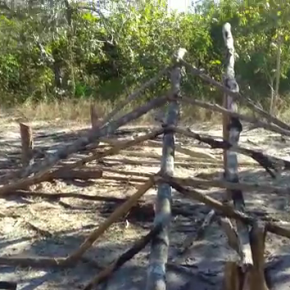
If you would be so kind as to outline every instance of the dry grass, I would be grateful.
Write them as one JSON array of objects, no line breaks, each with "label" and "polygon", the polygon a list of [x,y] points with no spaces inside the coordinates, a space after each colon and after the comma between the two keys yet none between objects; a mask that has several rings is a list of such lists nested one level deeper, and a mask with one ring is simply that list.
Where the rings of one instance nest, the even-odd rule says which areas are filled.
[{"label": "dry grass", "polygon": [[[8,109],[2,109],[2,113],[13,119],[15,121],[27,122],[40,121],[51,121],[55,124],[68,122],[83,123],[90,123],[90,107],[93,101],[87,100],[80,100],[76,101],[68,100],[62,100],[64,101],[59,101],[35,103],[28,102]],[[208,121],[221,122],[221,115],[199,108],[191,106],[182,106],[182,119],[184,123],[191,123]],[[103,101],[94,101],[94,105],[95,105],[99,114],[100,118],[105,117],[114,107],[114,103]],[[134,124],[152,124],[156,116],[163,115],[158,111],[152,111],[134,122]],[[128,104],[120,114],[126,113],[130,111],[135,107],[138,107],[138,104]]]},{"label": "dry grass", "polygon": [[[51,121],[55,124],[70,122],[79,123],[90,123],[90,108],[92,101],[90,100],[79,100],[75,101],[67,99],[67,100],[36,103],[29,102],[7,109],[2,109],[2,114],[6,115],[16,121],[26,122],[41,121]],[[214,112],[197,107],[185,105],[186,106],[182,106],[182,123],[189,124],[193,124],[199,122],[212,122],[216,124],[221,122],[222,115]],[[101,119],[108,114],[116,105],[110,101],[99,100],[93,101]],[[277,117],[286,122],[290,120],[290,104],[285,101],[281,101],[277,106]],[[155,116],[161,116],[160,110],[151,112],[134,122],[134,124],[142,124],[146,125],[154,123]],[[128,112],[139,105],[136,101],[135,103],[127,105],[120,114],[123,114]],[[246,107],[239,106],[239,112],[243,114],[252,115],[252,111]]]}]

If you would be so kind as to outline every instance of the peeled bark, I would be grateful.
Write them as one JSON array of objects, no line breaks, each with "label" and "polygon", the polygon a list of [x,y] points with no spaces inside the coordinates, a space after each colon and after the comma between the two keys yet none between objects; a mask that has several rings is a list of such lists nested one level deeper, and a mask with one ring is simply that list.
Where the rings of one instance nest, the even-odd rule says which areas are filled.
[{"label": "peeled bark", "polygon": [[[223,36],[226,48],[226,72],[224,76],[224,84],[230,91],[238,93],[239,91],[239,87],[236,81],[234,68],[235,60],[234,40],[231,31],[231,25],[227,22],[223,27]],[[237,229],[241,251],[241,263],[245,277],[242,279],[246,279],[247,273],[253,265],[252,253],[249,238],[248,226],[241,221],[236,221]],[[228,119],[228,115],[224,115],[223,130],[224,139],[234,146],[238,145],[239,140],[242,129],[242,125],[238,118],[232,116]],[[227,182],[239,182],[237,153],[230,149],[224,151],[224,176]],[[227,190],[228,197],[231,197],[233,201],[235,209],[241,212],[245,212],[245,205],[242,191],[238,189],[236,190]],[[237,107],[232,96],[224,95],[224,106],[229,110],[236,111]],[[235,275],[239,275],[239,271],[234,271]]]},{"label": "peeled bark", "polygon": [[[147,281],[146,290],[166,290],[166,264],[168,259],[169,237],[169,222],[162,223],[161,231],[152,239]],[[170,221],[171,217],[171,205],[172,201],[171,192],[171,186],[166,183],[158,183],[158,189],[155,210],[155,216],[154,225],[158,224],[161,220]],[[163,145],[161,165],[161,172],[164,174],[168,174],[173,175],[174,169],[175,138],[175,137],[173,132],[167,132],[163,137]],[[182,57],[185,51],[180,49],[178,53],[177,60],[175,59],[175,66],[171,73],[172,95],[177,96],[180,91],[181,69],[178,62],[178,59]],[[180,112],[179,106],[177,100],[172,100],[169,105],[168,113],[167,117],[166,124],[172,126],[177,125]]]}]

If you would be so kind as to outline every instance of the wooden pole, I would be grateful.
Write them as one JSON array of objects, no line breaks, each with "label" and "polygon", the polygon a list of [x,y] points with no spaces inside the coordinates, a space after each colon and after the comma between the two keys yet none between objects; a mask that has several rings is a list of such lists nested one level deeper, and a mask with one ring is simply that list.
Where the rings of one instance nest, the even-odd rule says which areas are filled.
[{"label": "wooden pole", "polygon": [[[169,221],[162,224],[161,231],[156,236],[152,238],[151,245],[151,250],[149,262],[146,290],[166,290],[166,264],[168,259],[169,237],[169,223],[171,216],[171,205],[172,201],[171,192],[171,186],[166,183],[160,183],[158,186],[157,197],[155,207],[155,216],[154,223],[155,225],[162,220]],[[174,169],[175,138],[175,137],[173,132],[167,132],[163,137],[163,146],[161,164],[161,172],[173,175]],[[181,69],[178,61],[182,58],[185,52],[185,49],[180,49],[174,60],[175,66],[171,72],[172,96],[178,96],[180,91]],[[166,125],[176,126],[179,118],[180,110],[177,100],[172,100],[169,105],[168,113],[166,122]]]},{"label": "wooden pole", "polygon": [[[226,86],[230,91],[238,93],[239,91],[239,87],[236,81],[234,68],[235,62],[235,54],[234,41],[231,30],[231,25],[227,22],[223,27],[222,32],[226,48],[226,71],[223,79],[225,88]],[[249,272],[253,265],[252,253],[249,238],[248,226],[240,221],[236,221],[240,250],[239,250],[244,277],[243,280],[247,279]],[[228,115],[224,115],[223,130],[223,135],[224,139],[234,146],[238,144],[242,129],[242,125],[239,119],[235,117],[228,118]],[[237,153],[229,149],[224,151],[224,176],[227,182],[239,182]],[[231,197],[234,203],[234,207],[241,212],[245,212],[245,204],[242,191],[240,190],[227,190],[228,198]],[[237,107],[232,97],[225,94],[223,103],[226,108],[231,111],[236,111]],[[240,275],[238,269],[231,269],[232,275],[237,275],[236,280],[240,279]]]},{"label": "wooden pole", "polygon": [[99,127],[99,123],[100,123],[98,111],[96,106],[94,102],[92,102],[90,106],[90,111],[91,123],[92,129],[95,129]]},{"label": "wooden pole", "polygon": [[25,167],[29,165],[32,160],[33,154],[33,136],[31,127],[23,123],[19,123],[20,127],[21,144],[22,148],[22,155],[21,153],[22,159],[22,163],[23,167]]}]

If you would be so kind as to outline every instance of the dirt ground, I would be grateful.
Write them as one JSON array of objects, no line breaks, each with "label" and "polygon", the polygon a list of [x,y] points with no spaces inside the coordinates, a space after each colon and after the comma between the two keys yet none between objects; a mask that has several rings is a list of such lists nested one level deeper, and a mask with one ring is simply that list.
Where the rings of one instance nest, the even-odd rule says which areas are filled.
[{"label": "dirt ground", "polygon": [[[0,199],[0,256],[66,256],[77,248],[92,230],[105,220],[116,204],[72,198],[62,198],[58,200],[47,200],[39,198],[12,196]],[[96,264],[80,262],[73,269],[56,269],[48,268],[38,269],[23,267],[0,266],[0,280],[17,282],[19,290],[81,289],[86,283],[104,267],[113,261],[139,237],[147,233],[152,223],[152,218],[140,217],[129,221],[129,227],[124,218],[115,223],[95,244],[91,249],[86,252],[85,257]],[[224,262],[232,256],[232,252],[226,245],[226,239],[223,232],[215,222],[207,229],[205,238],[195,244],[185,262],[185,266],[179,267],[169,266],[167,275],[168,289],[195,289],[200,290],[221,289],[221,280]],[[69,182],[60,181],[44,182],[30,189],[49,193],[80,193],[90,195],[122,197],[129,197],[140,184],[132,181],[124,182],[98,179],[84,182],[77,180]],[[179,203],[194,211],[190,216],[175,215],[171,227],[169,260],[175,257],[177,250],[181,248],[186,236],[195,232],[209,210],[205,205],[182,197],[179,193],[173,192],[174,204]],[[287,239],[267,234],[266,255],[272,288],[282,290],[290,289],[290,259],[289,255],[290,243]],[[218,161],[211,161],[207,159],[184,160],[185,156],[177,153],[176,176],[198,176],[208,178],[219,178],[222,171],[220,150],[212,150],[186,138],[178,138],[177,143],[191,149],[213,154]],[[259,192],[255,193],[244,192],[247,210],[256,216],[287,221],[284,226],[289,226],[289,196]],[[103,289],[115,290],[124,290],[143,289],[146,279],[146,267],[148,263],[149,246],[115,273]],[[73,141],[75,137],[64,135],[87,126],[84,125],[54,126],[44,123],[32,123],[36,148],[52,152],[60,146]],[[272,155],[282,157],[288,160],[290,140],[260,129],[242,133],[241,144],[250,148],[255,148]],[[19,166],[20,160],[20,141],[18,124],[3,122],[1,126],[0,141],[0,169],[3,174],[9,169]],[[131,157],[127,150],[126,154],[114,156],[104,160],[103,167],[141,172],[156,173],[159,169],[159,164],[146,164],[145,160],[158,162],[157,158]],[[257,182],[263,184],[274,184],[278,186],[289,186],[289,172],[284,172],[274,181],[250,159],[239,155],[239,161],[247,164],[240,167],[241,180],[248,182]],[[219,137],[221,136],[220,126],[203,124],[191,126],[193,130]],[[141,152],[153,154],[161,154],[161,148],[140,146],[133,148],[131,152]],[[221,199],[224,191],[210,188],[206,194]],[[143,198],[153,203],[156,193],[156,189],[150,189]],[[142,166],[120,162],[126,158],[132,160],[144,160]],[[109,172],[105,176],[112,176]],[[96,163],[89,166],[95,167]]]}]

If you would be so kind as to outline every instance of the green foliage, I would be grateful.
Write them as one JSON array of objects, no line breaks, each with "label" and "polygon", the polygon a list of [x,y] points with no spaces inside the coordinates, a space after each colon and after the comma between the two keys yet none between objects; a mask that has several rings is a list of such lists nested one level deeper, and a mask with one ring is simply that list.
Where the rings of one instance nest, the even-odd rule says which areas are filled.
[{"label": "green foliage", "polygon": [[[290,53],[289,48],[290,36],[290,4],[286,1],[244,1],[222,0],[217,5],[211,0],[204,1],[198,13],[168,13],[165,0],[159,0],[157,6],[154,0],[141,1],[139,8],[126,5],[120,0],[114,4],[116,8],[108,17],[96,12],[94,8],[87,7],[80,3],[68,7],[65,2],[53,9],[49,10],[13,11],[8,11],[0,17],[0,80],[1,102],[11,104],[25,101],[29,99],[36,101],[59,98],[87,98],[91,97],[115,100],[153,76],[162,68],[170,63],[171,55],[180,47],[185,47],[188,51],[187,60],[197,67],[202,68],[217,80],[221,80],[223,68],[224,50],[221,28],[226,21],[231,23],[234,35],[236,50],[238,54],[236,70],[241,79],[241,88],[262,102],[270,91],[269,84],[273,85],[278,49],[281,49],[281,72],[280,93],[286,95],[290,88],[288,78],[290,74]],[[197,78],[185,76],[183,80],[185,92],[197,98],[220,99],[220,93],[207,86]],[[168,87],[168,79],[165,77],[155,88],[148,90],[143,97],[148,98],[159,94]]]}]

